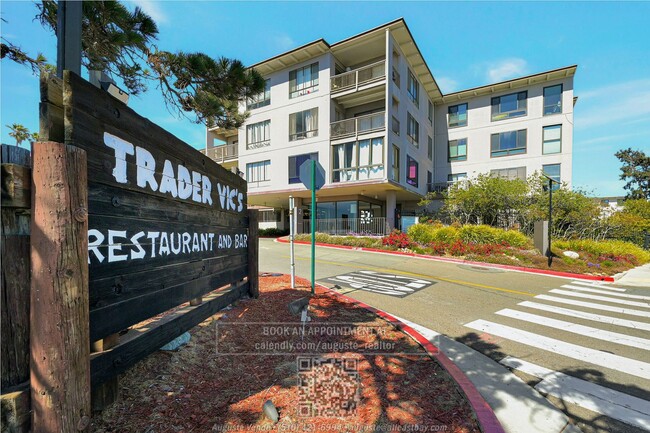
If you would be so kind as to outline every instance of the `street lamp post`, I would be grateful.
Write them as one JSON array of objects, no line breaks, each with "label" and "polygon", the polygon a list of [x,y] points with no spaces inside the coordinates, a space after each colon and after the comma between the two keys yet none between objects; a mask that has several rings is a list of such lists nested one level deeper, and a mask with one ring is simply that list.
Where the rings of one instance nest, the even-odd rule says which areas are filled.
[{"label": "street lamp post", "polygon": [[548,228],[547,232],[548,240],[547,252],[548,262],[548,266],[551,267],[552,263],[551,238],[552,226],[552,209],[553,211],[552,203],[552,199],[553,183],[559,184],[561,183],[553,179],[544,173],[541,175],[548,180],[549,200],[548,223]]}]

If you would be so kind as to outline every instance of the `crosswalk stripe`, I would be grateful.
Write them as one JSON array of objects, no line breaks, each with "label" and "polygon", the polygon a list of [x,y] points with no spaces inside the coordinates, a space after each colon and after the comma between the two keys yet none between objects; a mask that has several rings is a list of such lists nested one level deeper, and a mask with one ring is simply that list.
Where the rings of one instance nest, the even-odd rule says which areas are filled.
[{"label": "crosswalk stripe", "polygon": [[589,313],[577,310],[576,310],[528,301],[524,301],[517,305],[521,306],[549,312],[598,322],[642,330],[650,331],[650,323],[647,323],[597,314]]},{"label": "crosswalk stripe", "polygon": [[576,286],[572,285],[563,285],[562,288],[566,288],[580,291],[600,294],[604,294],[610,296],[616,296],[631,299],[650,300],[650,296],[634,295],[622,293],[614,293],[602,290],[592,288]]},{"label": "crosswalk stripe", "polygon": [[621,292],[625,292],[628,290],[626,289],[614,287],[600,283],[594,283],[579,281],[573,281],[569,284],[575,284],[583,286],[592,287],[614,291]]},{"label": "crosswalk stripe", "polygon": [[646,379],[650,379],[650,364],[640,361],[592,349],[507,326],[483,320],[477,320],[464,326],[514,341],[571,358],[607,368],[611,368],[615,370]]},{"label": "crosswalk stripe", "polygon": [[528,322],[588,337],[646,350],[650,350],[650,340],[643,338],[631,336],[625,334],[603,330],[596,328],[528,313],[509,309],[504,309],[494,313],[499,315]]},{"label": "crosswalk stripe", "polygon": [[535,387],[539,391],[544,394],[549,394],[564,401],[623,422],[650,431],[650,403],[645,400],[577,378],[539,366],[530,362],[508,356],[499,362],[504,365],[542,379]]},{"label": "crosswalk stripe", "polygon": [[627,305],[639,307],[650,308],[650,303],[646,302],[641,302],[624,300],[602,296],[574,292],[565,290],[558,289],[554,289],[549,291],[552,293],[575,297],[602,301],[612,303],[622,304]]},{"label": "crosswalk stripe", "polygon": [[567,304],[579,306],[624,314],[650,318],[650,312],[620,307],[610,306],[601,304],[582,301],[577,300],[545,295],[537,295],[534,299],[538,299]]}]

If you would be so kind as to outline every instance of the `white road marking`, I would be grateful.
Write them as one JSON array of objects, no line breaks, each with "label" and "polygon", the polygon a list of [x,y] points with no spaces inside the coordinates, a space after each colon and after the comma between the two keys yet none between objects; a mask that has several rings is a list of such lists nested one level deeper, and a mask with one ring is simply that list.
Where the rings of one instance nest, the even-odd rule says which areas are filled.
[{"label": "white road marking", "polygon": [[615,296],[632,299],[650,300],[650,296],[634,295],[622,293],[615,293],[607,291],[591,288],[577,286],[571,285],[564,285],[561,287],[565,288],[580,291],[600,294],[604,294],[610,296]]},{"label": "white road marking", "polygon": [[605,284],[599,283],[594,283],[579,281],[573,281],[569,284],[576,284],[589,287],[593,287],[603,289],[620,292],[625,292],[628,290],[621,288],[613,287]]},{"label": "white road marking", "polygon": [[650,308],[650,303],[646,302],[629,301],[613,298],[602,296],[580,293],[564,290],[558,289],[554,289],[549,291],[552,293],[575,297],[596,300],[607,302],[627,305],[639,307]]},{"label": "white road marking", "polygon": [[636,321],[597,314],[589,313],[577,310],[570,309],[527,301],[525,301],[518,304],[518,305],[526,307],[563,315],[610,324],[625,327],[650,331],[650,323]]},{"label": "white road marking", "polygon": [[494,313],[499,315],[532,323],[588,337],[628,346],[645,350],[650,350],[650,340],[647,339],[609,331],[555,319],[510,309],[504,309]]},{"label": "white road marking", "polygon": [[564,356],[603,367],[612,369],[646,379],[650,379],[650,364],[640,361],[596,350],[514,328],[483,320],[477,320],[467,324],[465,326],[479,331],[494,335]]},{"label": "white road marking", "polygon": [[620,307],[611,306],[588,302],[545,295],[538,295],[534,298],[544,300],[555,302],[562,303],[596,309],[630,315],[650,318],[650,312]]},{"label": "white road marking", "polygon": [[499,362],[509,367],[542,379],[534,388],[544,394],[548,394],[560,399],[565,402],[577,405],[592,411],[646,430],[650,430],[650,402],[642,399],[555,371],[548,369],[526,361],[511,357],[506,357]]}]

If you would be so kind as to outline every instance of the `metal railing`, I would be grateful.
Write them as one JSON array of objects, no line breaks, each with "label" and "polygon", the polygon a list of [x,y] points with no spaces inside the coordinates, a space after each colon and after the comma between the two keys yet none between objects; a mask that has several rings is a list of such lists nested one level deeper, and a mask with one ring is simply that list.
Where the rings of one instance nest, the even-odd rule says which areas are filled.
[{"label": "metal railing", "polygon": [[331,123],[330,128],[330,137],[333,139],[379,131],[385,129],[385,111],[380,112],[339,121]]},{"label": "metal railing", "polygon": [[[324,233],[332,235],[361,235],[384,236],[390,233],[390,229],[386,217],[369,217],[367,218],[343,218],[321,219],[316,219],[316,232],[320,233]],[[303,233],[311,233],[311,220],[303,220]]]},{"label": "metal railing", "polygon": [[201,150],[205,155],[217,162],[223,162],[227,160],[238,159],[238,144],[232,144],[230,145],[223,145]]},{"label": "metal railing", "polygon": [[255,149],[268,146],[270,145],[270,139],[268,140],[264,140],[252,143],[247,143],[246,148],[249,150]]},{"label": "metal railing", "polygon": [[362,85],[373,81],[382,79],[386,76],[385,67],[385,61],[382,61],[331,77],[330,80],[332,93],[348,90],[353,88],[357,88]]},{"label": "metal railing", "polygon": [[467,180],[460,180],[456,181],[452,181],[433,183],[427,183],[427,191],[434,193],[442,193],[446,191],[453,185],[458,184],[459,187],[465,189],[468,185]]}]

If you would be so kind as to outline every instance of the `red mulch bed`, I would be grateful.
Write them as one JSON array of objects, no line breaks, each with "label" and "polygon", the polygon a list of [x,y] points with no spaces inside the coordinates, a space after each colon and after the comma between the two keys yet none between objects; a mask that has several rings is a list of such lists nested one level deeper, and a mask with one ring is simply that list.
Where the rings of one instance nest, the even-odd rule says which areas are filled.
[{"label": "red mulch bed", "polygon": [[[449,374],[414,341],[391,324],[364,309],[342,301],[320,290],[309,303],[309,315],[313,320],[303,327],[299,317],[289,314],[287,303],[310,294],[307,280],[297,279],[298,289],[290,289],[288,276],[260,278],[261,295],[258,300],[242,299],[231,309],[216,314],[193,329],[191,341],[176,352],[157,352],[136,365],[120,378],[120,399],[92,420],[94,432],[198,432],[221,431],[246,432],[414,432],[418,431],[479,432],[478,424],[469,403]],[[280,419],[276,424],[263,415],[262,405],[270,399],[278,409]],[[306,342],[310,347],[294,347]]]}]

